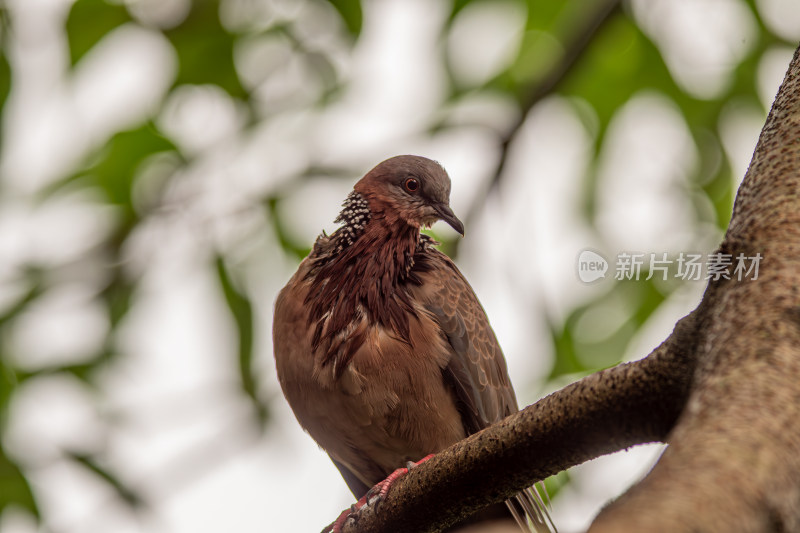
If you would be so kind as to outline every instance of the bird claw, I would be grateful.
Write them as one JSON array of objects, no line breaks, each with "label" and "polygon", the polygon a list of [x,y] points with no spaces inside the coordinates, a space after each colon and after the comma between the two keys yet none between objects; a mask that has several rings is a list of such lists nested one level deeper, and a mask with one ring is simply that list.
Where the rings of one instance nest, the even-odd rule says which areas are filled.
[{"label": "bird claw", "polygon": [[368,505],[378,505],[383,502],[392,484],[398,479],[408,472],[408,467],[397,469],[388,476],[382,481],[378,483],[367,492],[365,496]]},{"label": "bird claw", "polygon": [[410,461],[406,462],[406,467],[397,469],[393,472],[385,479],[374,486],[369,490],[365,496],[369,505],[378,505],[383,502],[391,486],[401,477],[408,473],[409,470],[434,457],[434,454],[429,454],[416,462]]},{"label": "bird claw", "polygon": [[324,533],[342,533],[344,525],[348,519],[355,519],[355,515],[357,512],[354,504],[351,507],[342,511],[339,516],[333,524],[333,526],[328,530]]},{"label": "bird claw", "polygon": [[355,503],[341,513],[328,533],[342,533],[344,525],[349,519],[357,520],[357,515],[364,507],[373,506],[377,509],[384,500],[391,486],[401,477],[408,473],[409,469],[413,468],[434,457],[434,453],[429,455],[416,462],[408,461],[406,467],[397,469],[383,480],[372,487]]},{"label": "bird claw", "polygon": [[356,502],[342,512],[334,523],[331,529],[325,533],[341,533],[345,524],[349,519],[356,520],[359,512],[365,507],[373,503],[375,498],[371,494],[375,486]]}]

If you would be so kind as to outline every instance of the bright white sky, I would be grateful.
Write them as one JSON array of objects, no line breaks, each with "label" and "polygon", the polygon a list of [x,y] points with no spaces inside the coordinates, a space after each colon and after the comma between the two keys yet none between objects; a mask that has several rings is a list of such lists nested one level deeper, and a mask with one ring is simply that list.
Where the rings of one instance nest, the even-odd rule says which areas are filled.
[{"label": "bright white sky", "polygon": [[[379,0],[367,3],[365,28],[351,63],[342,63],[352,81],[341,103],[323,112],[304,112],[292,83],[303,79],[302,68],[289,63],[278,82],[265,82],[259,91],[265,103],[285,103],[285,110],[246,137],[239,107],[225,94],[211,87],[186,87],[171,97],[157,121],[198,159],[167,193],[171,206],[133,237],[128,250],[131,273],[143,275],[142,288],[117,342],[127,356],[101,377],[109,402],[98,407],[91,393],[75,381],[56,378],[32,384],[18,395],[3,442],[29,469],[49,530],[61,533],[185,533],[318,531],[352,501],[336,469],[295,422],[275,379],[270,340],[272,301],[297,264],[280,254],[271,234],[246,237],[264,224],[252,199],[282,183],[311,156],[326,164],[347,164],[366,170],[383,158],[400,153],[418,153],[442,161],[453,178],[452,206],[457,214],[467,210],[497,155],[493,131],[466,125],[430,137],[420,132],[443,99],[444,75],[432,54],[448,3],[422,0]],[[697,234],[681,185],[698,158],[683,120],[669,100],[646,92],[625,105],[608,133],[613,140],[602,157],[598,228],[605,242],[579,218],[582,174],[592,133],[563,98],[548,98],[533,110],[513,150],[502,189],[467,231],[459,263],[487,309],[505,352],[523,405],[536,401],[535,386],[548,371],[551,348],[539,310],[545,309],[556,322],[600,289],[577,281],[573,262],[582,248],[604,246],[653,252],[712,249],[720,237],[713,229]],[[0,306],[15,293],[15,268],[31,258],[64,267],[65,283],[23,319],[8,342],[28,368],[73,358],[100,343],[109,324],[91,297],[99,284],[91,271],[81,271],[82,259],[107,230],[110,214],[85,195],[69,194],[40,208],[33,205],[29,194],[75,165],[111,132],[151,114],[171,84],[176,57],[158,33],[128,26],[115,32],[68,77],[62,18],[70,0],[10,0],[18,39],[10,50],[15,83],[3,122],[5,150],[0,159],[0,258]],[[753,20],[737,0],[701,2],[631,2],[634,14],[669,51],[668,64],[685,89],[709,97],[724,87],[731,68],[748,48],[740,36],[753,32]],[[235,334],[207,263],[209,245],[234,250],[250,293],[258,296],[258,353],[265,398],[274,398],[271,424],[265,436],[242,430],[251,408],[237,393],[235,369],[222,355],[230,353]],[[519,40],[521,16],[510,3],[466,10],[449,40],[451,59],[457,75],[475,84],[503,67]],[[582,530],[599,508],[646,472],[660,447],[639,447],[571,470],[576,483],[554,502],[554,517],[562,532]],[[309,244],[322,228],[329,228],[350,185],[314,179],[293,191],[283,208],[296,217],[295,238]],[[130,516],[101,481],[59,459],[58,449],[93,450],[102,445],[110,450],[104,460],[149,497],[152,508],[141,517]],[[698,300],[703,287],[696,283],[670,298],[634,341],[628,359],[644,356]],[[764,118],[759,112],[731,110],[722,123],[726,146],[741,177]],[[468,124],[471,116],[502,129],[513,115],[507,102],[487,97],[470,100],[454,114]],[[778,47],[763,60],[759,82],[764,101],[770,103],[792,51]],[[796,5],[788,0],[762,0],[766,20],[781,32],[798,36]],[[0,516],[2,533],[31,533],[38,530],[23,512],[12,509]],[[282,51],[282,43],[265,42],[242,56],[242,65],[258,65]],[[136,192],[146,202],[152,184],[171,162],[161,160]],[[299,2],[264,2],[274,9],[297,13]],[[100,415],[114,415],[118,422],[107,432],[97,421]],[[165,14],[181,12],[181,0],[171,0]],[[713,28],[713,38],[706,33],[681,28]]]}]

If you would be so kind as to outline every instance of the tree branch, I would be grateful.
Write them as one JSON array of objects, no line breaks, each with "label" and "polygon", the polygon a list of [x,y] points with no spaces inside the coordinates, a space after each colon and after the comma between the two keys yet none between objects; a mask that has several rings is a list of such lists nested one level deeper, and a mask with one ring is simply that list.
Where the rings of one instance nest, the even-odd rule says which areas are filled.
[{"label": "tree branch", "polygon": [[386,499],[377,510],[369,506],[358,514],[357,520],[348,522],[344,533],[394,531],[437,531],[466,517],[481,508],[502,501],[539,480],[592,458],[638,444],[664,440],[679,414],[689,390],[694,367],[694,354],[683,349],[696,336],[691,315],[678,324],[671,337],[645,359],[599,372],[570,385],[496,424],[454,445],[411,471],[393,485]]},{"label": "tree branch", "polygon": [[698,370],[688,406],[670,437],[670,446],[646,479],[601,513],[591,530],[597,532],[658,531],[681,532],[732,531],[747,532],[800,530],[800,388],[800,57],[798,48],[773,105],[736,200],[732,220],[720,250],[733,256],[762,254],[762,267],[757,280],[740,281],[723,279],[709,284],[703,300],[706,310],[700,336],[696,339]]}]

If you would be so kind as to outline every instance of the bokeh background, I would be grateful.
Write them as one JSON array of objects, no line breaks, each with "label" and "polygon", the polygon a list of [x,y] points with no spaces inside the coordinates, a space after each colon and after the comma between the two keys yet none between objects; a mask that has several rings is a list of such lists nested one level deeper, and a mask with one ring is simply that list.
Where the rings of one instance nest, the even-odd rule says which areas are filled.
[{"label": "bokeh background", "polygon": [[[270,332],[273,300],[321,230],[332,231],[339,206],[356,179],[384,157],[411,152],[440,160],[453,179],[452,206],[468,227],[464,240],[440,223],[432,231],[466,274],[484,304],[506,354],[520,402],[525,405],[595,370],[645,355],[667,335],[675,321],[699,301],[704,282],[614,280],[613,259],[621,250],[649,253],[711,252],[719,241],[761,126],[800,35],[800,4],[793,0],[363,0],[0,0],[0,479],[0,532],[317,532],[352,500],[332,464],[295,422],[276,384]],[[648,445],[590,462],[548,480],[556,521],[564,532],[581,530],[599,508],[646,472],[662,448]],[[607,278],[585,285],[576,276],[576,256],[588,247],[612,261]]]}]

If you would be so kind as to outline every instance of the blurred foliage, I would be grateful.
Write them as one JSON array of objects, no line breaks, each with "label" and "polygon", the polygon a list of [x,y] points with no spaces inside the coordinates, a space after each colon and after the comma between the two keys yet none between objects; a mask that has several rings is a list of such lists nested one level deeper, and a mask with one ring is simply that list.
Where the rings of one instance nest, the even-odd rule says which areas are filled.
[{"label": "blurred foliage", "polygon": [[9,504],[14,504],[29,511],[38,518],[39,511],[33,496],[29,483],[17,465],[0,449],[0,514]]},{"label": "blurred foliage", "polygon": [[[7,48],[5,44],[8,38],[9,26],[7,12],[4,7],[0,4],[0,112],[2,112],[3,108],[11,87],[11,71],[6,52]],[[0,136],[0,141],[3,139]]]},{"label": "blurred foliage", "polygon": [[178,75],[175,84],[201,84],[210,83],[220,86],[235,98],[247,98],[247,93],[242,86],[234,64],[233,52],[236,36],[222,27],[219,15],[219,2],[206,0],[193,3],[189,14],[181,24],[165,32],[175,48],[179,61]]},{"label": "blurred foliage", "polygon": [[119,207],[123,218],[119,228],[123,231],[131,230],[139,217],[133,198],[133,190],[135,179],[142,164],[155,154],[177,151],[175,145],[166,137],[158,132],[153,123],[146,123],[135,129],[115,133],[98,152],[90,160],[90,165],[74,175],[48,188],[48,193],[57,192],[61,187],[68,186],[77,181],[78,186],[101,191],[108,204]]},{"label": "blurred foliage", "polygon": [[[113,226],[98,248],[104,282],[95,296],[107,314],[110,327],[100,351],[73,364],[32,370],[16,365],[25,355],[8,353],[8,343],[0,342],[0,424],[6,424],[8,410],[22,384],[43,374],[67,373],[91,385],[104,367],[124,355],[115,346],[116,333],[133,305],[141,279],[125,271],[125,248],[133,234],[159,213],[173,182],[203,154],[186,150],[164,128],[160,118],[170,98],[187,85],[210,85],[221,89],[239,106],[247,128],[269,123],[281,111],[258,95],[260,81],[247,81],[236,58],[241,46],[256,39],[279,36],[302,61],[307,75],[318,82],[322,88],[301,106],[333,106],[348,80],[335,51],[313,43],[312,35],[298,29],[305,10],[298,8],[291,15],[269,16],[272,3],[216,0],[192,0],[186,13],[159,25],[131,8],[136,2],[75,0],[64,21],[70,68],[75,69],[111,33],[125,24],[159,33],[174,51],[178,66],[173,81],[152,113],[98,141],[79,167],[68,169],[39,193],[41,203],[65,191],[86,190],[100,195],[102,203],[115,213]],[[594,141],[592,162],[585,177],[583,216],[591,226],[596,214],[598,157],[604,146],[609,125],[625,102],[646,89],[663,95],[678,107],[698,148],[700,160],[689,183],[692,192],[705,196],[714,209],[712,220],[698,207],[697,218],[724,230],[729,219],[734,191],[731,163],[721,156],[720,115],[733,102],[747,102],[760,107],[755,76],[762,57],[774,44],[786,44],[765,26],[753,0],[745,3],[758,25],[757,38],[734,70],[730,85],[713,98],[699,98],[686,91],[674,78],[657,43],[639,25],[627,3],[614,1],[558,0],[550,1],[510,0],[521,6],[526,17],[518,50],[502,70],[477,86],[458,80],[442,49],[435,52],[449,75],[448,93],[442,108],[476,94],[502,94],[517,105],[517,124],[497,141],[508,147],[528,111],[545,96],[558,93],[593,112]],[[548,324],[555,353],[550,379],[584,374],[618,362],[633,337],[675,287],[647,282],[618,282],[597,297],[572,310],[564,322]],[[209,265],[238,337],[238,345],[228,356],[238,376],[240,392],[254,408],[254,422],[261,430],[270,419],[254,360],[258,337],[255,300],[263,298],[238,278],[236,251],[209,238]],[[59,285],[58,265],[28,264],[21,278],[27,289],[0,308],[0,341],[10,335],[17,319],[48,291]],[[38,519],[40,512],[26,476],[26,466],[7,454],[0,440],[0,512],[11,503],[28,510]],[[270,232],[287,257],[298,261],[309,251],[311,243],[297,242],[290,230],[292,222],[281,218],[282,192],[269,191],[256,201],[265,216],[263,231]],[[581,342],[575,330],[582,316],[620,297],[633,304],[627,321],[599,342]],[[312,5],[339,18],[348,53],[358,44],[367,15],[360,0],[309,0],[302,5]],[[102,449],[95,454],[64,450],[64,456],[109,484],[129,507],[139,509],[144,499],[102,460]],[[14,17],[0,7],[0,106],[5,106],[19,68],[9,56],[9,40],[16,38]],[[136,189],[155,157],[172,155],[175,167],[154,194],[159,198],[147,204],[137,200]],[[465,9],[484,0],[453,0],[442,31],[444,38]],[[547,482],[553,492],[570,480],[566,473]],[[341,169],[335,179],[353,179],[362,169]],[[240,8],[238,23],[226,22],[221,13]],[[431,133],[443,127],[441,116],[430,118]],[[306,181],[315,169],[299,169],[297,179]],[[457,253],[455,242],[443,242],[445,251]],[[265,65],[277,71],[287,59]],[[263,8],[250,14],[247,9],[258,4]],[[503,174],[499,172],[488,180],[499,182]]]},{"label": "blurred foliage", "polygon": [[353,37],[357,37],[360,34],[363,22],[363,15],[360,0],[330,0],[330,2],[337,10],[340,14],[345,24],[347,29]]},{"label": "blurred foliage", "polygon": [[81,0],[75,2],[70,10],[66,23],[66,28],[71,62],[73,66],[105,36],[111,31],[121,25],[133,21],[124,5],[108,3],[104,0]]},{"label": "blurred foliage", "polygon": [[258,394],[257,378],[253,364],[254,349],[253,345],[254,333],[254,327],[253,308],[247,296],[234,287],[223,257],[217,257],[216,263],[218,278],[224,294],[226,303],[235,321],[238,334],[238,350],[239,372],[242,390],[251,398],[259,422],[262,426],[266,423],[268,416],[267,406],[260,401]]},{"label": "blurred foliage", "polygon": [[107,468],[100,465],[95,457],[88,455],[66,451],[66,454],[69,459],[82,466],[102,479],[114,488],[117,494],[123,502],[131,508],[137,510],[144,507],[145,503],[137,492],[133,490],[126,485],[113,473]]}]

